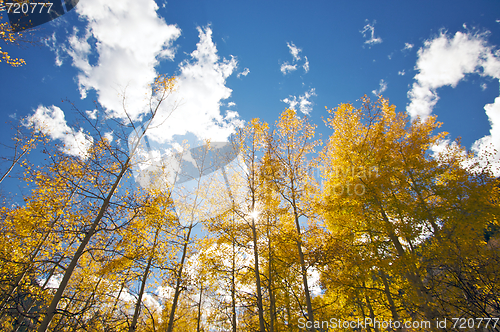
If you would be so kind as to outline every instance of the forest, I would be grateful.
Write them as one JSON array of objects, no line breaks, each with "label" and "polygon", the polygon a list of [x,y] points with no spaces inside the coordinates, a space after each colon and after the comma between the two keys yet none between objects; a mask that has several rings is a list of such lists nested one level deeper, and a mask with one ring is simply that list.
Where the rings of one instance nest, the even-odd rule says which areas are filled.
[{"label": "forest", "polygon": [[[207,140],[196,156],[197,175],[166,163],[147,164],[144,143],[159,108],[175,87],[175,77],[159,76],[152,87],[148,115],[140,120],[81,117],[91,129],[87,134],[94,141],[84,156],[65,155],[63,146],[46,137],[38,127],[28,122],[20,122],[17,136],[9,144],[12,154],[3,158],[1,180],[2,198],[0,212],[0,324],[2,331],[271,331],[464,331],[500,331],[500,273],[499,183],[487,164],[479,164],[458,140],[440,154],[432,154],[430,149],[446,136],[435,116],[411,121],[405,112],[399,112],[387,99],[363,97],[358,106],[347,102],[329,110],[324,121],[330,132],[329,137],[317,137],[314,124],[291,108],[283,111],[273,124],[256,118],[249,121],[231,137],[231,163],[216,163],[212,157],[219,145]],[[22,200],[13,201],[6,179],[21,189]],[[140,186],[137,171],[141,162],[147,178]],[[103,134],[111,127],[116,138],[111,141]],[[190,187],[168,180],[183,177]],[[208,169],[216,170],[224,176],[210,176]]]}]

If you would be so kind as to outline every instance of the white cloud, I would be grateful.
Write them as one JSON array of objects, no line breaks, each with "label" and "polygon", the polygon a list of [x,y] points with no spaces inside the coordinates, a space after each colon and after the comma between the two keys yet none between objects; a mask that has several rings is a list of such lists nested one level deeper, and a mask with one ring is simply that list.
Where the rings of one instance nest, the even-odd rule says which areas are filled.
[{"label": "white cloud", "polygon": [[[181,31],[177,26],[168,24],[155,13],[158,8],[154,0],[149,0],[140,2],[129,0],[113,0],[105,2],[98,0],[88,0],[76,7],[80,17],[89,22],[83,36],[76,30],[71,37],[67,50],[73,61],[73,65],[80,70],[78,81],[83,98],[89,89],[94,89],[97,93],[99,102],[106,111],[108,117],[124,117],[123,107],[124,97],[126,110],[132,119],[138,119],[147,109],[150,92],[150,85],[157,75],[155,68],[163,58],[173,60],[176,48],[173,43],[180,35]],[[231,94],[232,90],[225,86],[226,79],[235,70],[237,62],[235,58],[220,60],[215,45],[212,40],[212,31],[208,26],[205,30],[198,28],[200,40],[191,54],[191,58],[180,63],[175,90],[162,105],[155,123],[157,127],[150,130],[149,138],[161,143],[172,140],[173,136],[190,133],[201,139],[211,139],[215,141],[224,141],[241,122],[233,113],[230,119],[223,116],[220,111],[221,101],[228,98]],[[247,75],[250,69],[246,68],[240,75]],[[168,121],[164,121],[171,112]],[[95,116],[94,112],[88,115]]]},{"label": "white cloud", "polygon": [[44,40],[44,44],[51,50],[55,53],[56,57],[55,61],[56,65],[57,66],[61,66],[63,63],[63,61],[61,53],[65,52],[67,51],[65,46],[60,44],[57,40],[55,31],[54,33],[50,36],[52,37],[47,38]]},{"label": "white cloud", "polygon": [[408,50],[409,50],[413,49],[414,45],[415,44],[405,43],[405,48],[404,46],[403,51]]},{"label": "white cloud", "polygon": [[95,109],[92,111],[88,111],[90,110],[85,111],[86,114],[89,119],[93,119],[93,120],[97,119],[97,115],[98,111],[99,110]]},{"label": "white cloud", "polygon": [[[283,62],[280,68],[281,72],[285,75],[294,71],[297,70],[298,63],[302,58],[299,54],[303,50],[299,48],[292,42],[291,43],[287,42],[287,46],[293,58],[292,63],[291,63],[287,61]],[[307,56],[304,56],[303,64],[301,65],[305,72],[306,74],[309,70],[309,62]]]},{"label": "white cloud", "polygon": [[243,71],[243,72],[238,73],[237,76],[239,79],[240,77],[241,76],[247,76],[250,72],[249,68],[245,68]]},{"label": "white cloud", "polygon": [[227,106],[230,107],[232,107],[236,105],[237,104],[233,102],[229,102]]},{"label": "white cloud", "polygon": [[379,85],[379,89],[377,90],[373,90],[372,93],[376,96],[378,96],[382,94],[387,88],[387,83],[382,79],[381,78]]},{"label": "white cloud", "polygon": [[297,98],[296,96],[289,96],[289,98],[286,98],[280,101],[287,103],[288,104],[290,109],[298,110],[299,111],[305,114],[309,114],[312,109],[312,102],[308,100],[313,96],[316,96],[315,89],[313,88],[308,91],[307,91],[302,95]]},{"label": "white cloud", "polygon": [[307,56],[303,57],[305,58],[305,62],[303,66],[303,68],[306,74],[309,70],[309,62]]},{"label": "white cloud", "polygon": [[[410,103],[406,108],[413,120],[418,116],[425,118],[430,115],[439,98],[437,93],[437,89],[444,86],[450,86],[454,87],[468,74],[475,74],[500,79],[500,52],[487,44],[486,39],[486,34],[478,34],[457,32],[453,37],[443,33],[433,39],[425,42],[423,48],[419,49],[416,69],[420,72],[414,77],[412,88],[408,93]],[[477,169],[488,167],[496,176],[500,175],[500,154],[494,150],[500,151],[500,97],[496,97],[494,103],[483,106],[491,126],[490,134],[481,138],[473,144],[472,149],[476,155]],[[445,146],[449,143],[444,141],[440,145]],[[472,165],[474,161],[469,161],[467,165]]]},{"label": "white cloud", "polygon": [[403,76],[406,74],[405,71],[406,70],[401,70],[403,71],[398,71],[398,75]]},{"label": "white cloud", "polygon": [[[155,13],[158,8],[154,0],[137,1],[129,0],[112,0],[104,2],[99,0],[88,0],[82,2],[75,8],[81,18],[88,22],[84,36],[79,37],[77,31],[70,37],[68,51],[73,60],[73,65],[81,71],[78,76],[78,81],[82,98],[85,98],[88,90],[93,89],[97,92],[99,102],[112,117],[125,117],[122,105],[125,94],[127,111],[132,118],[138,118],[146,109],[146,99],[150,92],[149,86],[157,75],[155,68],[161,59],[174,59],[175,49],[172,44],[180,35],[180,29],[174,25],[168,25]],[[94,54],[94,48],[97,52],[97,63],[91,65],[91,58]]]},{"label": "white cloud", "polygon": [[293,57],[293,61],[295,62],[301,59],[301,58],[299,55],[299,53],[303,50],[295,46],[293,42],[292,43],[288,43],[287,41],[287,45],[289,49],[291,54]]},{"label": "white cloud", "polygon": [[285,75],[296,70],[297,68],[297,64],[293,65],[291,65],[287,62],[284,62],[281,66],[280,71]]},{"label": "white cloud", "polygon": [[61,109],[56,106],[45,107],[43,106],[39,106],[33,115],[26,118],[23,122],[25,126],[34,126],[37,130],[42,132],[47,135],[52,139],[56,139],[61,140],[64,144],[63,151],[69,155],[78,156],[85,158],[87,150],[92,146],[93,139],[84,133],[82,128],[78,131],[75,130],[67,125],[64,113]]},{"label": "white cloud", "polygon": [[372,45],[382,43],[382,39],[379,37],[375,37],[375,30],[374,26],[376,22],[375,19],[371,25],[368,20],[364,20],[366,21],[366,24],[363,29],[359,32],[363,34],[363,37],[367,38],[364,43],[370,45]]},{"label": "white cloud", "polygon": [[468,74],[475,73],[500,79],[500,53],[487,45],[484,35],[458,32],[452,38],[443,32],[434,39],[426,41],[423,48],[419,49],[416,68],[419,72],[415,75],[412,89],[407,93],[410,100],[407,110],[413,119],[418,116],[425,118],[431,114],[433,108],[439,99],[436,90],[443,86],[450,86],[454,87]]},{"label": "white cloud", "polygon": [[[460,148],[459,147],[456,141],[451,142],[449,139],[440,139],[440,140],[430,147],[430,149],[432,153],[432,157],[440,161],[446,161],[449,155],[453,155],[453,152]],[[460,151],[459,153],[466,161],[466,156],[465,151]]]},{"label": "white cloud", "polygon": [[113,132],[107,132],[102,136],[105,136],[103,137],[109,141],[107,142],[112,142],[113,140]]},{"label": "white cloud", "polygon": [[483,91],[485,91],[487,88],[487,84],[486,83],[482,83],[480,86]]},{"label": "white cloud", "polygon": [[481,168],[488,167],[487,161],[490,160],[493,174],[496,176],[500,176],[500,97],[496,97],[494,103],[485,105],[484,108],[488,117],[491,126],[489,135],[485,136],[473,143],[472,150],[476,153],[478,163]]},{"label": "white cloud", "polygon": [[[226,59],[219,59],[216,46],[212,40],[212,30],[207,26],[205,29],[198,28],[200,41],[196,44],[197,48],[191,54],[191,59],[183,61],[179,66],[179,72],[175,89],[171,96],[163,103],[158,115],[153,124],[153,128],[149,132],[148,137],[159,143],[170,142],[175,135],[185,135],[189,133],[194,135],[200,140],[210,139],[215,142],[226,141],[228,137],[241,123],[238,117],[224,118],[220,111],[221,101],[230,97],[232,90],[225,86],[227,78],[233,73],[237,66],[236,58]],[[164,121],[168,115],[168,120]]]},{"label": "white cloud", "polygon": [[312,297],[315,297],[321,295],[322,291],[320,285],[320,274],[318,270],[314,267],[310,267],[308,272],[307,275],[308,283],[310,291]]}]

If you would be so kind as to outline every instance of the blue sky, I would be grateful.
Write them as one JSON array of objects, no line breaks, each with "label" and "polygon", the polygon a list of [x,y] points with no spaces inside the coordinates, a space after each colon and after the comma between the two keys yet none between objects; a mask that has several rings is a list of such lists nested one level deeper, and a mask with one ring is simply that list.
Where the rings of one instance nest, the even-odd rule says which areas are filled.
[{"label": "blue sky", "polygon": [[[374,97],[380,93],[397,106],[397,110],[420,116],[436,114],[452,140],[462,136],[462,144],[480,154],[490,143],[500,149],[500,107],[499,90],[500,66],[500,2],[495,0],[465,1],[214,1],[189,0],[181,1],[81,0],[76,8],[67,14],[40,27],[34,34],[44,40],[40,47],[1,46],[13,56],[24,58],[27,64],[16,69],[0,62],[0,83],[1,111],[6,121],[30,117],[35,124],[45,123],[50,128],[53,139],[66,142],[68,154],[78,154],[89,142],[66,98],[92,116],[96,114],[93,101],[97,100],[108,117],[123,117],[122,97],[125,92],[129,112],[138,118],[144,110],[144,94],[157,73],[179,76],[178,90],[164,111],[176,104],[177,108],[165,126],[151,133],[151,140],[171,147],[183,134],[222,141],[238,126],[254,117],[273,123],[286,107],[293,107],[310,117],[324,137],[330,135],[320,118],[327,116],[325,106],[332,108],[343,102],[359,103],[359,98],[365,94]],[[14,133],[9,123],[2,123],[1,140],[6,144]]]}]

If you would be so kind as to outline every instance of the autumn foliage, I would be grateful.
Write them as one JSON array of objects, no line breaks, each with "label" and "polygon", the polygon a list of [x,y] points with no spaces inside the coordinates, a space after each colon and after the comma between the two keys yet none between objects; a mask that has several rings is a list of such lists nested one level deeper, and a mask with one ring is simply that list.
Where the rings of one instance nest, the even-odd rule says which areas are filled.
[{"label": "autumn foliage", "polygon": [[[331,134],[323,142],[315,136],[316,126],[290,109],[285,110],[273,125],[254,118],[233,137],[242,173],[224,175],[235,185],[229,190],[226,183],[212,183],[210,188],[199,188],[192,194],[197,198],[174,204],[171,188],[140,188],[133,178],[135,145],[127,147],[123,140],[108,141],[95,129],[93,146],[84,158],[68,156],[44,138],[32,135],[19,145],[16,162],[7,165],[8,173],[15,167],[23,174],[18,180],[23,189],[23,202],[12,203],[6,196],[0,209],[0,325],[4,331],[268,331],[327,330],[320,322],[365,321],[432,321],[431,330],[438,330],[435,322],[447,319],[446,330],[454,330],[452,318],[498,318],[500,314],[500,278],[497,270],[500,262],[499,181],[485,168],[479,169],[471,156],[457,141],[443,153],[434,156],[430,149],[446,138],[434,116],[412,121],[383,98],[373,101],[364,96],[360,109],[349,103],[330,110],[324,122]],[[124,133],[135,130],[145,135],[159,105],[173,88],[175,80],[161,76],[153,88],[149,122],[142,126],[132,122],[120,124]],[[193,219],[204,206],[200,201],[230,199],[226,212],[201,220]],[[33,166],[24,151],[42,148],[46,163]],[[367,325],[357,331],[381,331],[385,328]],[[353,331],[352,327],[328,325],[331,330]],[[500,330],[492,321],[486,330]],[[413,329],[395,326],[392,330],[405,331]]]}]

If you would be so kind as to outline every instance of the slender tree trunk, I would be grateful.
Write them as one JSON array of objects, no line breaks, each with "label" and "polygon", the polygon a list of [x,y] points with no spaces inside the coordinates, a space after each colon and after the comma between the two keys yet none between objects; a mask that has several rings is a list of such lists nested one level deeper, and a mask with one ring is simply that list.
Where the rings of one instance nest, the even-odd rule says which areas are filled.
[{"label": "slender tree trunk", "polygon": [[15,166],[19,161],[29,150],[30,149],[27,149],[23,151],[17,158],[15,156],[8,170],[4,173],[0,179],[0,183],[8,176]]},{"label": "slender tree trunk", "polygon": [[56,312],[57,306],[68,284],[74,270],[87,245],[94,234],[99,224],[107,210],[113,196],[121,181],[129,167],[133,156],[134,156],[140,144],[141,140],[145,135],[163,99],[158,102],[155,111],[152,110],[152,116],[149,120],[145,129],[142,125],[143,130],[132,147],[126,161],[122,166],[120,172],[115,180],[101,206],[99,212],[74,255],[64,274],[63,278],[50,304],[46,314],[41,324],[38,329],[38,332],[46,332]]},{"label": "slender tree trunk", "polygon": [[[420,301],[419,305],[420,305],[424,313],[426,318],[430,321],[434,321],[439,315],[435,308],[429,307],[429,303],[432,303],[432,295],[428,291],[417,272],[416,266],[411,261],[407,266],[407,271],[405,272],[405,276],[412,285]],[[407,257],[406,253],[401,243],[398,238],[394,233],[392,229],[392,225],[384,210],[379,201],[378,204],[381,210],[381,214],[385,223],[388,227],[389,233],[388,235],[396,250],[401,259],[406,259]]]},{"label": "slender tree trunk", "polygon": [[233,235],[232,242],[232,259],[231,280],[231,289],[232,311],[232,331],[235,332],[237,331],[237,324],[236,305],[236,294],[235,275],[235,271],[236,267],[235,260],[235,240]]},{"label": "slender tree trunk", "polygon": [[[357,289],[355,293],[356,299],[355,303],[356,302],[361,312],[362,317],[363,321],[366,321],[366,316],[363,304],[360,297],[359,292],[358,293]],[[367,327],[367,332],[371,332],[371,328],[368,324]]]},{"label": "slender tree trunk", "polygon": [[[45,243],[46,239],[48,238],[51,233],[53,227],[57,222],[62,214],[61,212],[47,227],[48,230],[40,241],[36,248],[30,255],[26,264],[23,268],[21,273],[17,276],[4,298],[0,304],[0,318],[2,318],[4,314],[4,308],[9,298],[11,298],[14,293],[19,285],[19,284],[24,278],[28,272],[32,267],[34,265],[34,261]],[[67,207],[68,203],[73,197],[76,191],[76,185],[72,191],[70,195],[63,206],[63,210]],[[83,177],[78,180],[77,186],[79,185],[83,179]]]},{"label": "slender tree trunk", "polygon": [[[375,318],[375,314],[372,306],[371,303],[369,296],[365,293],[365,298],[367,305],[367,309],[368,307],[370,317],[372,322],[374,322]],[[373,328],[375,332],[379,332],[379,330],[377,326],[375,324]]]},{"label": "slender tree trunk", "polygon": [[167,328],[167,332],[172,332],[173,330],[175,315],[176,308],[178,300],[181,290],[182,274],[184,265],[187,255],[188,244],[190,239],[190,236],[193,226],[192,222],[188,228],[188,232],[184,240],[183,251],[181,258],[179,269],[177,274],[175,291],[174,293],[174,297],[169,317],[168,327]]},{"label": "slender tree trunk", "polygon": [[200,288],[200,293],[198,305],[197,322],[197,332],[200,332],[201,315],[202,299],[203,287],[203,283],[201,283]]},{"label": "slender tree trunk", "polygon": [[86,235],[78,248],[65,272],[62,280],[57,291],[53,298],[45,316],[44,319],[38,329],[38,332],[45,332],[48,328],[56,312],[57,306],[66,288],[79,259],[82,255],[85,248],[94,234],[100,221],[101,221],[118,186],[128,168],[131,157],[129,157],[123,166],[119,174],[109,192],[106,198],[102,204],[99,213],[95,219]]},{"label": "slender tree trunk", "polygon": [[271,239],[269,231],[269,228],[267,229],[269,258],[268,261],[268,285],[270,301],[270,321],[269,332],[274,332],[274,327],[276,320],[276,304],[274,291],[273,278],[273,253],[271,243]]},{"label": "slender tree trunk", "polygon": [[120,289],[112,307],[110,313],[110,318],[111,318],[118,306],[120,299],[120,297],[124,289],[131,270],[130,267],[123,281],[120,286]]},{"label": "slender tree trunk", "polygon": [[287,323],[288,331],[291,332],[293,331],[292,322],[291,308],[290,301],[290,297],[287,289],[285,289],[285,299],[287,318]]},{"label": "slender tree trunk", "polygon": [[[295,201],[295,198],[293,198],[293,208],[294,214],[297,233],[298,237],[296,242],[299,254],[299,260],[301,268],[301,272],[302,276],[306,301],[308,317],[308,320],[314,324],[314,317],[309,288],[307,277],[307,270],[306,266],[303,252],[302,247],[302,239],[301,230],[298,213]],[[310,330],[315,331],[314,327]]]},{"label": "slender tree trunk", "polygon": [[263,310],[262,294],[261,289],[261,284],[259,268],[259,259],[257,239],[257,233],[256,228],[255,219],[256,218],[252,217],[252,234],[253,240],[254,262],[255,276],[256,280],[257,296],[257,303],[259,319],[259,332],[265,332],[265,328]]},{"label": "slender tree trunk", "polygon": [[130,324],[129,332],[134,332],[137,327],[138,316],[139,318],[142,303],[142,299],[147,281],[147,278],[154,258],[158,235],[160,230],[161,229],[157,228],[154,239],[152,251],[148,259],[147,265],[142,278],[140,290],[138,296],[131,325]]},{"label": "slender tree trunk", "polygon": [[[399,321],[399,316],[396,309],[394,301],[391,294],[389,284],[386,275],[384,271],[380,270],[380,275],[384,285],[384,291],[386,295],[394,321]],[[401,329],[397,327],[396,331],[401,331]]]}]

